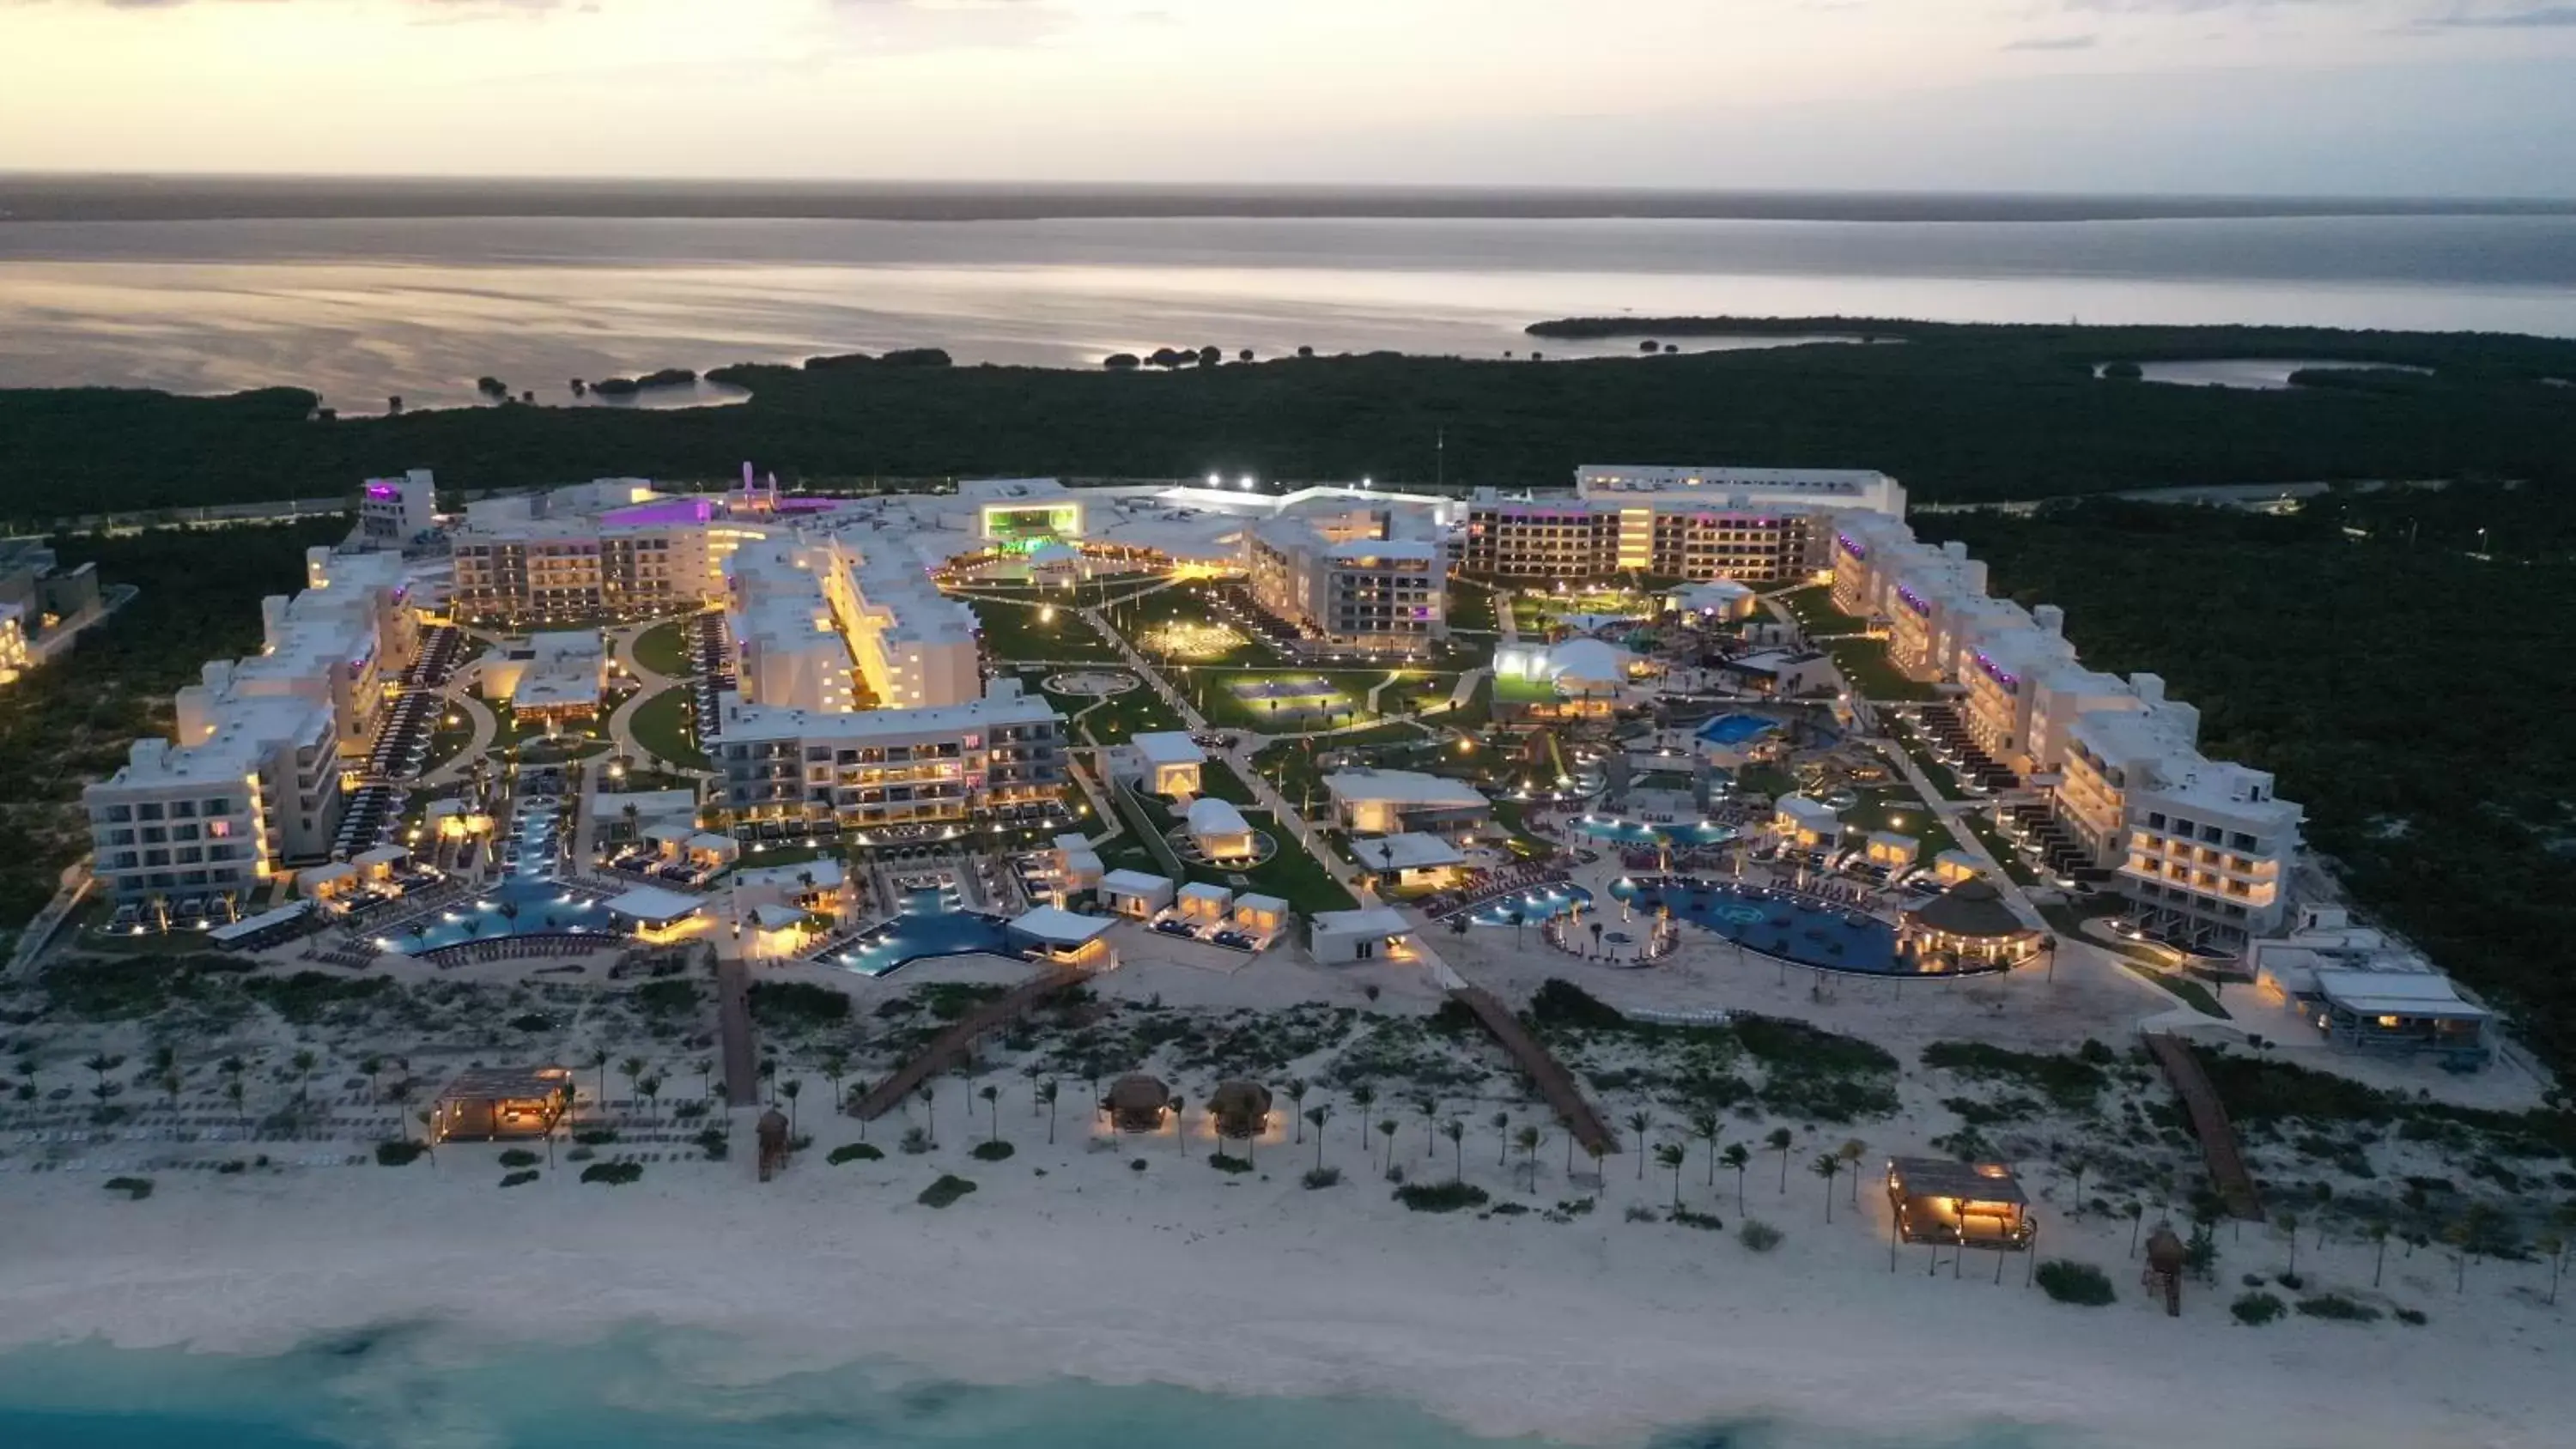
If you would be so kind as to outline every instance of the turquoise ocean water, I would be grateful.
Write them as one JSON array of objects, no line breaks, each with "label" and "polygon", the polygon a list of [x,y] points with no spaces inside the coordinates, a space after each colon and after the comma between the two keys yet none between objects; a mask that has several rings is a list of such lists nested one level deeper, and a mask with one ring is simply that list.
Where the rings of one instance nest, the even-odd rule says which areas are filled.
[{"label": "turquoise ocean water", "polygon": [[[1472,1449],[1555,1449],[1552,1440],[1482,1438],[1404,1404],[1372,1399],[1234,1396],[1163,1387],[1113,1387],[1063,1379],[996,1388],[928,1379],[884,1363],[782,1373],[766,1370],[746,1348],[711,1336],[638,1329],[590,1344],[556,1347],[496,1346],[459,1352],[453,1333],[392,1328],[319,1340],[275,1356],[200,1354],[82,1344],[0,1353],[0,1444],[13,1449],[614,1449]],[[1848,1437],[1820,1437],[1772,1420],[1678,1428],[1644,1441],[1655,1449],[1864,1449]],[[1867,1441],[1865,1449],[2040,1449],[2054,1442],[2006,1425],[1935,1437]]]}]

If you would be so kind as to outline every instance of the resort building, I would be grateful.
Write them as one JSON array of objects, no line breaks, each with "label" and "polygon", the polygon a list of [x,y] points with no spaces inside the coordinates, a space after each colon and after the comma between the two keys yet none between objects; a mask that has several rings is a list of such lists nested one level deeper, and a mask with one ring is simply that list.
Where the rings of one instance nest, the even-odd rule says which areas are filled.
[{"label": "resort building", "polygon": [[1765,649],[1723,660],[1713,667],[1744,691],[1773,698],[1790,699],[1832,689],[1838,676],[1830,657],[1813,649]]},{"label": "resort building", "polygon": [[[1588,465],[1578,470],[1575,497],[1514,499],[1480,488],[1466,507],[1459,557],[1461,571],[1478,577],[1583,580],[1630,572],[1705,582],[1777,583],[1808,579],[1827,567],[1834,520],[1848,512],[1901,515],[1905,496],[1895,480],[1877,472]],[[1750,611],[1750,595],[1710,602],[1734,618]]]},{"label": "resort building", "polygon": [[1629,682],[1635,659],[1629,652],[1599,639],[1579,637],[1551,645],[1511,644],[1498,646],[1493,654],[1494,704],[1498,719],[1570,719],[1608,716],[1630,700]]},{"label": "resort building", "polygon": [[1439,836],[1421,832],[1353,839],[1350,843],[1351,858],[1363,869],[1379,877],[1380,889],[1393,889],[1407,894],[1445,889],[1461,883],[1467,875],[1468,857],[1457,845]]},{"label": "resort building", "polygon": [[1386,835],[1425,832],[1458,839],[1491,822],[1491,800],[1466,781],[1413,771],[1354,768],[1328,775],[1322,781],[1331,799],[1336,823],[1355,834]]},{"label": "resort building", "polygon": [[83,629],[104,616],[104,603],[94,565],[86,563],[64,573],[53,550],[31,540],[0,541],[0,685],[16,680],[26,670],[49,661]]},{"label": "resort building", "polygon": [[358,503],[358,524],[350,542],[360,549],[401,551],[437,529],[434,476],[431,469],[413,469],[401,476],[369,479],[363,483]]},{"label": "resort building", "polygon": [[853,653],[840,629],[825,581],[834,565],[830,548],[780,540],[765,540],[740,546],[726,565],[727,629],[739,695],[748,703],[823,711],[844,711],[857,707]]},{"label": "resort building", "polygon": [[1241,812],[1231,802],[1212,796],[1202,796],[1191,803],[1185,814],[1185,826],[1191,843],[1202,859],[1212,864],[1225,864],[1251,861],[1259,855],[1257,837]]},{"label": "resort building", "polygon": [[998,551],[1024,553],[1045,544],[1078,541],[1085,536],[1085,509],[1080,497],[1053,478],[965,480],[958,485],[958,500],[975,511],[977,538]]},{"label": "resort building", "polygon": [[1116,914],[1141,919],[1151,919],[1172,905],[1176,897],[1176,883],[1165,877],[1128,869],[1107,871],[1100,879],[1097,890],[1103,906]]},{"label": "resort building", "polygon": [[[930,578],[919,551],[925,542],[881,516],[842,523],[816,566],[834,618],[867,693],[887,709],[941,708],[970,702],[984,694],[977,620],[964,603],[941,594]],[[946,548],[952,540],[942,536],[935,548]]]},{"label": "resort building", "polygon": [[1297,632],[1300,645],[1312,652],[1421,657],[1447,635],[1445,550],[1425,515],[1408,510],[1362,509],[1342,513],[1286,515],[1246,529],[1245,565],[1252,603]]},{"label": "resort building", "polygon": [[1421,954],[1412,923],[1396,909],[1381,906],[1346,911],[1318,912],[1310,918],[1309,949],[1317,963],[1328,964],[1374,960],[1412,960]]},{"label": "resort building", "polygon": [[595,630],[540,632],[487,656],[481,669],[485,697],[507,702],[517,723],[554,723],[599,717],[609,669],[603,637]]},{"label": "resort building", "polygon": [[2082,667],[2054,606],[2029,609],[1988,596],[1986,568],[1959,544],[1922,544],[1899,519],[1863,513],[1841,520],[1833,542],[1833,602],[1885,634],[1890,662],[1908,677],[1949,687],[1947,699],[1924,710],[1926,724],[1962,748],[1971,782],[2013,793],[2007,811],[2022,829],[2037,833],[2052,870],[2107,881],[2133,902],[2136,919],[2151,934],[2196,947],[2231,950],[2278,930],[2289,908],[2288,875],[2300,842],[2301,807],[2278,798],[2268,773],[2206,758],[2198,749],[2198,711],[2165,695],[2161,678],[2143,673],[2124,680]]},{"label": "resort building", "polygon": [[136,740],[123,767],[82,792],[93,835],[95,875],[106,893],[124,902],[221,896],[237,904],[282,870],[328,857],[342,813],[343,791],[367,753],[382,709],[417,649],[417,625],[397,555],[338,553],[318,547],[307,556],[308,588],[291,598],[273,595],[262,602],[265,644],[257,656],[205,664],[199,682],[176,691],[174,738]]},{"label": "resort building", "polygon": [[2463,995],[2450,979],[2417,953],[2378,930],[2355,925],[2341,906],[2302,907],[2298,929],[2282,940],[2256,943],[2251,953],[2258,988],[2277,1001],[2288,1003],[2333,1044],[2356,1051],[2403,1056],[2425,1055],[2454,1068],[2480,1068],[2492,1059],[2493,1013]]},{"label": "resort building", "polygon": [[452,536],[454,578],[451,605],[460,620],[506,623],[641,617],[700,606],[723,598],[722,564],[739,543],[765,536],[765,529],[732,522],[733,501],[715,496],[661,496],[643,479],[602,479],[580,486],[474,501]]},{"label": "resort building", "polygon": [[1019,695],[1016,684],[1005,680],[987,697],[939,708],[832,711],[766,706],[722,695],[713,763],[723,776],[718,802],[739,821],[834,821],[844,827],[959,825],[988,816],[1033,817],[1055,811],[1069,777],[1060,715],[1040,697]]}]

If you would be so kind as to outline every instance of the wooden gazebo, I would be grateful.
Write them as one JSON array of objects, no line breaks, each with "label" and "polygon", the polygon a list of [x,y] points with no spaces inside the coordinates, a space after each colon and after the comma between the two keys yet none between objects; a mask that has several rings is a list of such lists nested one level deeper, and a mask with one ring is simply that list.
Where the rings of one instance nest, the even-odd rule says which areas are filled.
[{"label": "wooden gazebo", "polygon": [[2035,1231],[2024,1194],[2010,1168],[1998,1163],[1964,1163],[1946,1159],[1894,1158],[1888,1163],[1887,1188],[1899,1232],[1908,1243],[1956,1244],[1993,1248],[2027,1246]]}]

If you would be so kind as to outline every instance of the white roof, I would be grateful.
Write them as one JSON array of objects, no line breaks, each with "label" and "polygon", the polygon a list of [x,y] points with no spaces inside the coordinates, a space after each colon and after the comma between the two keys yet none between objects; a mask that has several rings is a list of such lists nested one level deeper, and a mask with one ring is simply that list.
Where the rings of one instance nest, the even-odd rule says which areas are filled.
[{"label": "white roof", "polygon": [[1913,849],[1919,848],[1920,840],[1916,837],[1895,831],[1881,830],[1870,832],[1867,837],[1868,842],[1872,844]]},{"label": "white roof", "polygon": [[1397,935],[1410,933],[1414,927],[1400,912],[1388,907],[1376,907],[1357,910],[1316,913],[1311,919],[1317,933],[1345,935]]},{"label": "white roof", "polygon": [[1086,836],[1076,833],[1066,833],[1053,838],[1053,845],[1055,849],[1069,853],[1090,850],[1090,842]]},{"label": "white roof", "polygon": [[755,924],[764,929],[781,929],[795,925],[805,919],[805,913],[795,907],[777,904],[764,904],[754,908],[751,914]]},{"label": "white roof", "polygon": [[685,848],[694,851],[705,851],[731,858],[739,854],[741,847],[737,840],[730,835],[702,832],[689,835],[684,842]]},{"label": "white roof", "polygon": [[1081,914],[1042,904],[1007,923],[1011,932],[1054,945],[1079,945],[1087,943],[1107,931],[1115,923],[1114,918]]},{"label": "white roof", "polygon": [[286,924],[304,915],[310,910],[311,901],[297,900],[282,906],[215,928],[209,932],[210,939],[220,944],[247,937],[274,927]]},{"label": "white roof", "polygon": [[1237,898],[1233,906],[1238,913],[1269,914],[1285,915],[1290,911],[1289,903],[1282,898],[1263,894],[1247,894]]},{"label": "white roof", "polygon": [[647,923],[665,922],[683,918],[702,909],[706,903],[702,897],[662,888],[646,886],[632,889],[606,902],[605,907],[609,913]]},{"label": "white roof", "polygon": [[1186,813],[1187,825],[1192,834],[1198,836],[1233,836],[1247,833],[1250,828],[1242,814],[1231,802],[1212,796],[1202,796],[1191,803]]},{"label": "white roof", "polygon": [[814,890],[838,890],[844,882],[845,875],[841,860],[829,857],[822,857],[807,862],[738,870],[732,878],[735,887],[758,886],[804,886],[800,876],[811,874]]},{"label": "white roof", "polygon": [[1626,672],[1626,652],[1599,639],[1578,638],[1554,646],[1549,650],[1547,671],[1562,690],[1569,683],[1605,682],[1614,684],[1623,679]]},{"label": "white roof", "polygon": [[1222,904],[1232,902],[1232,892],[1227,888],[1209,883],[1191,882],[1180,887],[1178,897],[1195,900],[1214,899]]},{"label": "white roof", "polygon": [[389,865],[408,859],[410,852],[404,847],[392,845],[382,845],[362,852],[352,857],[350,864],[360,867],[381,864]]},{"label": "white roof", "polygon": [[1490,803],[1480,791],[1464,781],[1414,771],[1396,770],[1354,769],[1325,776],[1323,782],[1333,797],[1346,801],[1382,801],[1405,805],[1439,807],[1482,806]]},{"label": "white roof", "polygon": [[1173,882],[1165,877],[1123,868],[1107,872],[1101,879],[1100,888],[1103,892],[1143,896],[1167,895],[1174,889]]},{"label": "white roof", "polygon": [[1806,828],[1840,830],[1841,822],[1838,814],[1822,802],[1802,794],[1792,794],[1778,798],[1774,808]]},{"label": "white roof", "polygon": [[354,865],[347,863],[334,863],[305,869],[296,876],[299,889],[314,890],[323,885],[346,879],[354,878],[356,871]]},{"label": "white roof", "polygon": [[1448,840],[1427,833],[1409,832],[1400,834],[1353,840],[1350,845],[1354,859],[1363,866],[1400,870],[1434,868],[1465,863],[1466,855]]},{"label": "white roof", "polygon": [[1129,742],[1143,759],[1155,765],[1199,764],[1207,759],[1205,752],[1188,733],[1175,731],[1156,731],[1133,734]]},{"label": "white roof", "polygon": [[2448,978],[2436,972],[2372,970],[2328,967],[2314,971],[2317,992],[2331,1003],[2361,1014],[2487,1018],[2491,1013],[2462,999]]}]

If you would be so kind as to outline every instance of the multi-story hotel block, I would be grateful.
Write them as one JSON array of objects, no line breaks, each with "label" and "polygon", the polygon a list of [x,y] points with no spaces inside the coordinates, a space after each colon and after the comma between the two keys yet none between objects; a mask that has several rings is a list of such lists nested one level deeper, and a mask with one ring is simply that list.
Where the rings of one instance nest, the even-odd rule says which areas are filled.
[{"label": "multi-story hotel block", "polygon": [[1251,599],[1265,612],[1293,627],[1314,651],[1419,657],[1447,635],[1445,550],[1429,515],[1408,509],[1366,508],[1339,512],[1286,514],[1245,529],[1245,567]]},{"label": "multi-story hotel block", "polygon": [[402,550],[436,529],[434,476],[430,469],[413,469],[401,476],[366,480],[361,489],[358,505],[358,527],[350,542],[360,548]]},{"label": "multi-story hotel block", "polygon": [[1877,472],[1643,467],[1592,465],[1579,469],[1573,498],[1511,499],[1483,489],[1467,504],[1459,553],[1460,571],[1480,577],[1583,580],[1627,572],[1692,580],[1730,579],[1751,583],[1789,582],[1810,577],[1828,567],[1832,520],[1848,512],[1901,514],[1904,494],[1894,479]]},{"label": "multi-story hotel block", "polygon": [[1022,695],[1006,680],[988,697],[942,708],[840,712],[762,706],[727,697],[713,756],[723,775],[720,804],[741,821],[834,822],[853,829],[961,824],[980,817],[1033,818],[1055,811],[1069,776],[1061,716],[1041,697]]},{"label": "multi-story hotel block", "polygon": [[2082,667],[2054,606],[2030,609],[1988,596],[1985,567],[1958,545],[1928,546],[1895,517],[1855,515],[1839,520],[1833,544],[1834,602],[1885,634],[1891,663],[1912,679],[1954,686],[1960,719],[1976,747],[2020,780],[2074,849],[2079,866],[2104,872],[2150,926],[2173,936],[2232,946],[2279,929],[2289,908],[2288,877],[2300,840],[2301,808],[2276,796],[2270,774],[2207,758],[2197,749],[2198,711],[2165,695],[2161,678],[2143,673],[2124,680]]},{"label": "multi-story hotel block", "polygon": [[109,894],[123,901],[225,894],[238,901],[286,865],[323,858],[334,843],[347,764],[364,755],[393,682],[416,653],[417,623],[397,554],[309,552],[307,590],[263,600],[264,648],[254,657],[206,664],[199,682],[176,692],[174,738],[136,740],[123,768],[83,791],[94,839],[94,874]]},{"label": "multi-story hotel block", "polygon": [[60,570],[55,552],[29,539],[0,542],[0,684],[12,681],[27,669],[45,663],[85,627],[103,617],[104,602],[94,565],[86,563],[68,571]]},{"label": "multi-story hotel block", "polygon": [[764,536],[764,530],[730,526],[722,500],[712,496],[664,497],[641,479],[606,479],[575,487],[476,501],[452,536],[454,565],[451,605],[459,619],[511,624],[636,617],[701,606],[723,598],[722,563],[737,544]]}]

